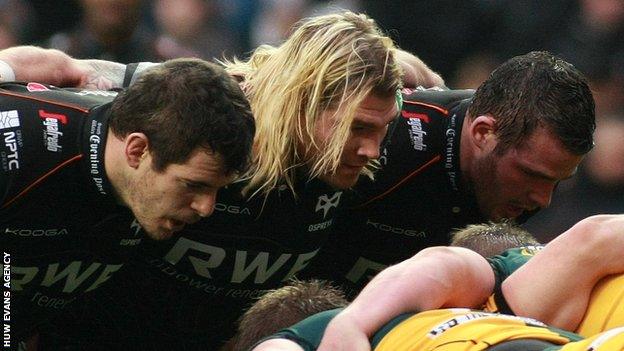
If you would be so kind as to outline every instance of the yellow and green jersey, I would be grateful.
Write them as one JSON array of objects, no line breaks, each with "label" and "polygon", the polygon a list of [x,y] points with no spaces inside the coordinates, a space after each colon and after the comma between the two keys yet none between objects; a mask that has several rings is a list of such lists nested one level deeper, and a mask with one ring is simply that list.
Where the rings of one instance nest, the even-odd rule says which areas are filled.
[{"label": "yellow and green jersey", "polygon": [[[372,350],[378,351],[479,351],[507,341],[525,339],[545,341],[555,345],[562,345],[572,341],[580,341],[581,337],[573,333],[550,327],[536,320],[514,316],[464,309],[443,309],[423,312],[416,314],[404,314],[395,318],[378,331],[371,340]],[[285,338],[296,342],[306,351],[316,350],[320,343],[324,331],[329,321],[342,309],[337,309],[316,314],[293,326],[278,333],[270,338]]]},{"label": "yellow and green jersey", "polygon": [[624,327],[617,328],[612,329],[583,340],[575,342],[571,342],[565,345],[546,348],[542,351],[624,351]]},{"label": "yellow and green jersey", "polygon": [[[589,337],[610,329],[624,326],[624,273],[606,276],[595,286],[592,292],[586,313],[575,332],[585,337]],[[500,289],[501,282],[541,250],[541,246],[508,249],[502,254],[488,260],[495,273],[496,279],[496,285],[493,293],[488,300],[484,308],[487,312],[499,312],[509,314],[514,314],[508,306]]]},{"label": "yellow and green jersey", "polygon": [[391,328],[374,347],[374,351],[480,351],[485,350],[489,347],[508,341],[522,339],[542,340],[555,344],[562,345],[571,341],[580,340],[579,336],[565,331],[550,327],[536,320],[514,316],[463,309],[444,309],[423,312],[413,315]]}]

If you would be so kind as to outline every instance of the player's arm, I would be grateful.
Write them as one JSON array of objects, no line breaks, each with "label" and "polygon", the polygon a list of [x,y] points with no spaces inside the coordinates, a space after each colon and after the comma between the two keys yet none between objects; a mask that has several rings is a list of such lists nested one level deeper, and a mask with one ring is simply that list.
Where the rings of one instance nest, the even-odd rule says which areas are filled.
[{"label": "player's arm", "polygon": [[502,289],[505,300],[515,314],[534,318],[563,329],[574,330],[583,317],[593,288],[599,280],[607,275],[624,272],[624,215],[599,215],[584,219],[546,245],[543,250],[512,274],[503,282]]},{"label": "player's arm", "polygon": [[441,76],[429,68],[421,59],[406,51],[400,50],[395,50],[395,57],[402,68],[404,73],[403,80],[404,86],[410,88],[415,88],[419,86],[422,86],[426,88],[437,87],[445,87],[445,83]]},{"label": "player's arm", "polygon": [[252,351],[304,351],[303,348],[293,341],[285,339],[270,339],[261,343],[252,349]]},{"label": "player's arm", "polygon": [[9,76],[0,78],[0,80],[35,81],[62,87],[67,86],[104,90],[122,87],[126,68],[124,64],[100,60],[81,60],[73,58],[59,50],[48,49],[32,46],[19,46],[6,49],[0,51],[0,60],[7,64],[10,68],[14,77]]},{"label": "player's arm", "polygon": [[427,310],[445,307],[480,307],[491,293],[494,285],[494,273],[488,262],[480,255],[470,250],[457,247],[432,247],[421,251],[411,258],[382,271],[367,285],[353,302],[332,320],[325,333],[319,350],[370,350],[368,339],[376,330],[401,313]]}]

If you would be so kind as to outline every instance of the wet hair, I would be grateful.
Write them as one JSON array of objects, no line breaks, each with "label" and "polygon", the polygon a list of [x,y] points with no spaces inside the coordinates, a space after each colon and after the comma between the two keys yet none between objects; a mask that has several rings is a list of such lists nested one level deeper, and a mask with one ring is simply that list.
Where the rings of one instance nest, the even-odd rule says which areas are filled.
[{"label": "wet hair", "polygon": [[[254,157],[247,190],[252,189],[256,192],[267,193],[280,184],[287,184],[294,193],[293,183],[298,166],[309,163],[309,178],[335,172],[340,163],[340,158],[348,138],[356,109],[369,94],[384,97],[394,96],[401,85],[401,71],[394,57],[396,49],[391,39],[383,34],[373,20],[362,14],[345,12],[303,19],[288,39],[280,47],[260,46],[247,61],[224,62],[227,71],[236,76],[240,76],[251,103],[257,126]],[[320,116],[328,110],[332,111],[342,108],[343,114],[337,117],[332,129],[332,135],[325,146],[314,138],[314,131]],[[313,160],[305,160],[298,150],[300,146],[314,154]]]},{"label": "wet hair", "polygon": [[319,280],[301,281],[293,280],[289,285],[268,292],[252,305],[239,320],[238,331],[229,344],[235,351],[245,351],[261,339],[317,313],[337,308],[345,307],[348,303],[342,291],[325,281]]},{"label": "wet hair", "polygon": [[452,237],[451,246],[457,246],[470,249],[485,257],[491,257],[499,254],[508,249],[518,247],[540,244],[537,239],[528,232],[515,224],[511,221],[507,220],[495,223],[493,222],[481,224],[469,225],[452,233]]},{"label": "wet hair", "polygon": [[569,152],[578,155],[582,155],[590,151],[593,146],[593,133],[595,129],[595,109],[593,97],[585,77],[571,64],[547,52],[537,51],[510,59],[493,71],[485,82],[481,84],[475,93],[469,111],[470,119],[483,115],[490,115],[496,119],[496,135],[499,139],[495,150],[500,154],[513,147],[519,146],[539,127],[543,127],[555,135]]},{"label": "wet hair", "polygon": [[120,93],[114,101],[111,109],[110,128],[115,135],[122,138],[133,132],[145,133],[149,141],[149,150],[153,157],[155,170],[162,171],[170,164],[180,164],[186,162],[197,148],[202,148],[219,155],[223,161],[223,170],[227,173],[244,173],[248,168],[251,155],[251,148],[255,130],[254,121],[248,101],[236,82],[220,66],[198,59],[174,59],[150,69],[134,84]]}]

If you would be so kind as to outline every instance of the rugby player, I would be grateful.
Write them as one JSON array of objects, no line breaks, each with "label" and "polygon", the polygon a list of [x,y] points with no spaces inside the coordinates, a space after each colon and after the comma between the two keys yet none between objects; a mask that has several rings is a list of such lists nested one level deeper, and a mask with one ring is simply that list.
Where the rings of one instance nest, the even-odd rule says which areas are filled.
[{"label": "rugby player", "polygon": [[98,288],[120,269],[142,239],[138,232],[141,227],[150,239],[166,239],[184,226],[212,214],[218,189],[231,182],[238,173],[244,173],[248,167],[254,130],[250,107],[238,85],[219,66],[197,59],[180,59],[167,62],[144,76],[133,86],[120,93],[109,91],[65,90],[37,83],[0,83],[0,187],[0,230],[3,250],[11,256],[12,330],[15,341],[24,338],[48,317],[62,310],[81,294]]},{"label": "rugby player", "polygon": [[[481,308],[487,300],[486,311],[507,313],[536,319],[552,326],[577,332],[585,338],[610,329],[624,326],[624,258],[621,254],[624,244],[624,215],[598,215],[584,219],[543,247],[530,246],[508,250],[488,260],[471,250],[457,247],[436,247],[423,250],[411,258],[383,271],[368,284],[354,302],[333,320],[329,333],[340,333],[341,338],[327,338],[333,342],[320,346],[328,350],[365,350],[368,346],[368,337],[388,321],[401,313],[451,307]],[[359,340],[356,348],[353,340]]]}]

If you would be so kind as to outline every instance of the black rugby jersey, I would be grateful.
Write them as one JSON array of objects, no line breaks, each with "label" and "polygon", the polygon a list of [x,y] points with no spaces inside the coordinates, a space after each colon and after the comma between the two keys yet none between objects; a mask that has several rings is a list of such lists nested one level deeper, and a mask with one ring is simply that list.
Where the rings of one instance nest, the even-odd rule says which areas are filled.
[{"label": "black rugby jersey", "polygon": [[459,162],[460,139],[463,122],[473,94],[472,90],[404,90],[401,114],[390,127],[380,158],[381,168],[376,172],[374,180],[362,177],[354,189],[349,203],[345,205],[337,217],[331,240],[323,247],[314,263],[306,270],[305,277],[320,277],[338,282],[350,293],[354,293],[365,285],[371,277],[386,266],[408,258],[426,247],[449,244],[449,232],[470,223],[479,223],[484,221],[478,210],[475,197],[463,188]]},{"label": "black rugby jersey", "polygon": [[[275,289],[306,268],[326,241],[338,209],[344,201],[344,191],[336,190],[316,179],[309,180],[302,171],[295,185],[296,196],[284,185],[272,191],[266,199],[261,195],[250,198],[240,195],[245,182],[233,184],[219,191],[213,215],[189,226],[169,241],[144,241],[139,249],[139,253],[113,277],[111,283],[84,297],[80,304],[74,304],[69,314],[62,315],[53,323],[48,324],[40,342],[50,349],[81,350],[85,348],[108,350],[121,348],[159,350],[198,350],[215,349],[234,334],[236,320],[253,301],[268,289]],[[124,86],[132,84],[139,75],[154,64],[142,63],[127,65]]]},{"label": "black rugby jersey", "polygon": [[215,210],[211,216],[185,228],[178,236],[167,241],[144,241],[137,256],[112,279],[112,283],[86,297],[84,303],[72,307],[72,314],[55,323],[44,336],[46,343],[54,348],[81,349],[87,346],[99,349],[115,349],[119,348],[159,350],[215,350],[234,333],[236,320],[252,302],[268,289],[277,288],[306,267],[327,239],[335,214],[343,199],[343,192],[332,188],[317,180],[306,182],[302,176],[296,187],[298,197],[294,198],[287,186],[271,192],[266,201],[262,195],[250,199],[240,195],[243,183],[233,184],[219,191]]},{"label": "black rugby jersey", "polygon": [[1,83],[0,88],[0,232],[6,263],[10,266],[11,328],[14,342],[28,333],[40,322],[48,316],[63,309],[79,295],[97,288],[122,266],[127,254],[140,240],[135,238],[136,230],[130,230],[132,219],[129,210],[115,204],[104,169],[104,151],[107,132],[107,121],[110,104],[116,93],[103,91],[85,91],[60,89],[35,83]]}]

